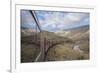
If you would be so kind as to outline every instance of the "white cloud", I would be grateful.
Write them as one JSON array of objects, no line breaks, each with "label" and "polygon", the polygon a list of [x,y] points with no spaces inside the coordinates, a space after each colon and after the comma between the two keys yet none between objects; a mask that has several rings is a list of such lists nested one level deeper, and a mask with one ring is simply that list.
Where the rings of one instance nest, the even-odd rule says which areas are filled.
[{"label": "white cloud", "polygon": [[42,16],[46,19],[44,20],[40,20],[40,22],[42,26],[40,27],[47,28],[45,27],[50,27],[51,26],[53,28],[57,29],[66,28],[71,25],[75,23],[78,23],[85,17],[89,15],[86,13],[73,13],[69,12],[68,14],[68,12],[64,13],[58,12],[49,12],[51,13],[47,12],[48,13],[45,12]]},{"label": "white cloud", "polygon": [[[41,29],[48,29],[46,30],[52,29],[50,30],[55,29],[59,29],[59,30],[67,28],[72,26],[76,24],[76,23],[79,24],[80,22],[80,20],[81,22],[84,17],[88,17],[89,15],[88,13],[81,13],[67,12],[56,12],[42,11],[36,11],[37,15],[38,15],[39,21],[41,25],[39,25],[43,28]],[[35,23],[34,20],[28,10],[23,10],[22,9],[21,14],[22,19],[21,20],[22,24],[21,25],[33,27],[35,27]],[[84,22],[88,23],[89,19],[90,18],[87,18]]]},{"label": "white cloud", "polygon": [[24,26],[29,27],[34,26],[34,22],[35,24],[34,20],[28,10],[22,10],[21,13],[21,25]]},{"label": "white cloud", "polygon": [[72,21],[79,21],[85,16],[87,15],[83,13],[68,13],[67,16],[67,18],[71,20]]}]

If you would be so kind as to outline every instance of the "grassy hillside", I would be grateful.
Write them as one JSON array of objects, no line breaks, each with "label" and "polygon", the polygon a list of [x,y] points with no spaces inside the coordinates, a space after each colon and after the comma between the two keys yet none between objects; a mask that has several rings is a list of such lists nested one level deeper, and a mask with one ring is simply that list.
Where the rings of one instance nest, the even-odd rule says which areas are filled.
[{"label": "grassy hillside", "polygon": [[[64,37],[67,37],[73,40],[75,43],[74,45],[78,45],[81,51],[83,51],[84,55],[83,53],[83,58],[85,59],[89,59],[90,49],[89,45],[90,47],[89,39],[90,41],[89,34],[89,26],[86,26],[84,27],[73,29],[72,29],[65,31],[60,31],[60,33],[58,32],[56,32],[56,34]],[[63,36],[63,34],[64,34],[64,35]]]},{"label": "grassy hillside", "polygon": [[[61,61],[72,60],[82,60],[89,59],[89,49],[90,51],[89,47],[90,49],[89,44],[89,27],[87,26],[85,27],[77,28],[75,29],[67,30],[56,32],[52,32],[44,31],[40,33],[40,32],[37,33],[32,31],[30,32],[27,31],[27,32],[23,30],[23,32],[21,32],[21,62],[34,62],[34,61],[39,53],[40,51],[40,35],[44,38],[48,39],[46,40],[61,42],[63,43],[56,45],[50,48],[45,57],[45,61],[59,61],[63,60]],[[77,46],[78,44],[79,48],[75,48],[75,46]],[[64,42],[62,41],[66,41],[68,42]],[[47,43],[43,44],[46,45],[46,44]]]},{"label": "grassy hillside", "polygon": [[50,49],[50,50],[47,55],[46,60],[47,61],[60,61],[73,60],[78,60],[83,59],[82,56],[83,58],[83,53],[81,53],[78,51],[71,49],[73,48],[73,44],[69,43],[65,43],[58,45]]}]

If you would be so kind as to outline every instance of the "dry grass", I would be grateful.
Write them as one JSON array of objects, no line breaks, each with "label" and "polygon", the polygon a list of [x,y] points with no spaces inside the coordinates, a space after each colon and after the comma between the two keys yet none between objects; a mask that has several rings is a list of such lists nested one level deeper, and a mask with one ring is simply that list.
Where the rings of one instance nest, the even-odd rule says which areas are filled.
[{"label": "dry grass", "polygon": [[68,60],[78,60],[83,59],[83,53],[80,52],[72,49],[73,48],[73,44],[69,43],[63,43],[65,44],[61,44],[56,46],[52,48],[51,49],[48,53],[46,60],[49,61],[58,61],[63,60],[61,61]]},{"label": "dry grass", "polygon": [[[50,32],[46,31],[42,32],[42,36],[48,39],[48,40],[59,41],[57,42],[62,41],[66,41],[64,40],[68,41],[66,40],[72,41],[72,42],[65,42],[62,44],[57,45],[51,48],[50,49],[47,54],[46,59],[46,61],[60,61],[75,60],[84,60],[89,59],[89,48],[90,50],[89,43],[89,29],[87,28],[82,29],[72,30],[70,34],[69,32],[69,35],[64,36],[66,37],[58,36],[61,34],[58,34],[58,35],[52,32]],[[34,62],[35,59],[39,52],[40,52],[39,47],[38,47],[35,45],[31,43],[31,44],[29,43],[33,41],[33,39],[34,35],[26,36],[24,35],[26,34],[22,34],[22,39],[21,37],[22,42],[21,47],[21,62]],[[74,41],[75,42],[80,46],[80,50],[83,52],[81,52],[78,50],[73,49],[73,45],[74,45],[76,44],[72,43]],[[40,32],[37,36],[37,38],[38,40],[40,36]]]},{"label": "dry grass", "polygon": [[39,47],[38,49],[35,45],[31,44],[22,44],[21,49],[21,62],[24,62],[22,63],[27,62],[34,62],[35,59],[39,52]]}]

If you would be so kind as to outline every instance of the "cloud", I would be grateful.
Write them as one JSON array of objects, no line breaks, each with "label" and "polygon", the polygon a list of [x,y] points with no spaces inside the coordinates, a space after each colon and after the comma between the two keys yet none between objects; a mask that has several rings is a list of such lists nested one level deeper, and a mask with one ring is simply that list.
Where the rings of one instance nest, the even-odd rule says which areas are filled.
[{"label": "cloud", "polygon": [[[78,26],[88,25],[89,23],[89,13],[85,13],[71,12],[60,12],[46,11],[36,11],[37,16],[39,20],[41,28],[42,28],[42,30],[54,31],[66,29],[72,28]],[[28,10],[22,10],[21,13],[21,23],[22,27],[31,28],[35,28],[36,24],[35,24],[34,20]]]},{"label": "cloud", "polygon": [[[42,29],[46,29],[49,30],[50,29],[51,31],[51,27],[53,29],[61,30],[62,29],[67,29],[68,27],[72,27],[76,25],[76,24],[79,25],[84,25],[81,23],[85,22],[86,25],[90,23],[88,22],[89,18],[89,13],[83,13],[69,12],[55,12],[41,11],[37,11],[38,18],[39,16],[40,18],[39,19]],[[41,19],[42,17],[43,19],[44,20]],[[50,27],[49,29],[47,28]]]},{"label": "cloud", "polygon": [[21,10],[21,26],[24,28],[34,28],[35,26],[35,24],[34,20],[28,10]]}]

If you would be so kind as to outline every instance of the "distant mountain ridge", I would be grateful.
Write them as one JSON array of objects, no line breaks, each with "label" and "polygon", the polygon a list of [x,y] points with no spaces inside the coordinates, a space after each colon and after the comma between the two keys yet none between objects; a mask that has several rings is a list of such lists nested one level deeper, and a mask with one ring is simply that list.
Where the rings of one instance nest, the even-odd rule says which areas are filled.
[{"label": "distant mountain ridge", "polygon": [[66,30],[55,32],[56,35],[57,33],[57,35],[70,38],[74,40],[79,39],[88,39],[89,37],[89,26],[82,26],[84,27],[69,29],[71,30]]},{"label": "distant mountain ridge", "polygon": [[78,29],[82,29],[80,28],[84,29],[82,28],[89,29],[89,25],[85,25],[83,26],[77,27],[66,29],[63,30],[66,31]]}]

